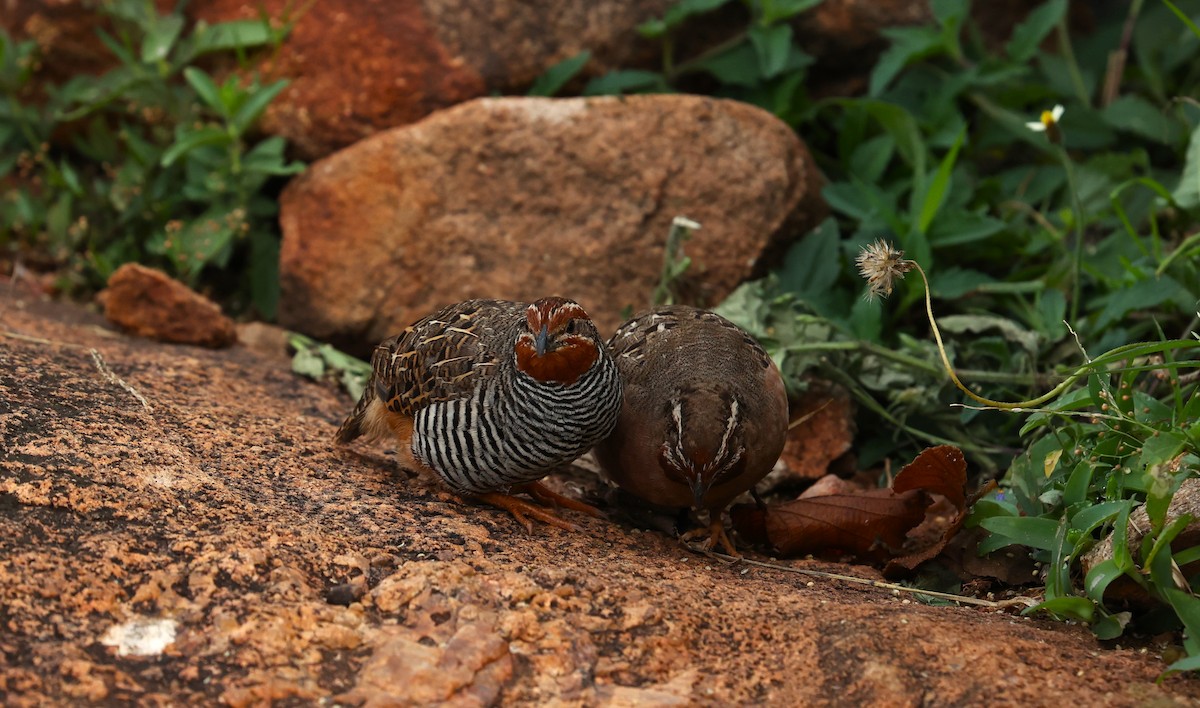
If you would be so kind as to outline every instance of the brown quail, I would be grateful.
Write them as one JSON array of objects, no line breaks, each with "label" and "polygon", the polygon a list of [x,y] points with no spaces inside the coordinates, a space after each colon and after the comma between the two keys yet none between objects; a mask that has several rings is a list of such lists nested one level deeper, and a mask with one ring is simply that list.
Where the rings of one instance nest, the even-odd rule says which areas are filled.
[{"label": "brown quail", "polygon": [[709,517],[707,549],[719,544],[733,555],[738,554],[724,530],[721,514],[734,497],[750,489],[771,470],[782,451],[788,426],[788,404],[784,383],[777,367],[753,337],[717,314],[685,306],[666,306],[643,312],[619,328],[608,344],[624,385],[623,405],[615,431],[596,447],[596,457],[605,474],[623,489],[654,505],[707,510]]},{"label": "brown quail", "polygon": [[377,438],[391,433],[399,438],[403,464],[413,469],[432,469],[454,492],[475,497],[506,510],[530,528],[529,516],[570,530],[572,526],[549,511],[512,496],[509,492],[524,491],[539,500],[598,515],[596,509],[553,493],[538,483],[548,472],[577,458],[613,430],[621,403],[621,387],[615,365],[589,316],[577,302],[552,296],[530,304],[486,299],[469,300],[446,308],[419,321],[377,346],[372,357],[372,374],[357,406],[335,435],[341,445],[360,437]]}]

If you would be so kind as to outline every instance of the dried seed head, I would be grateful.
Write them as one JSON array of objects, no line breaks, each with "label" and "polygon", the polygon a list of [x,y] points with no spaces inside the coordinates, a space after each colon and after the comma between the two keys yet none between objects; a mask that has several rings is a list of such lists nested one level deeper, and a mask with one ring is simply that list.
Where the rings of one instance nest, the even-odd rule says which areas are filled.
[{"label": "dried seed head", "polygon": [[881,239],[874,243],[864,247],[856,259],[861,276],[867,280],[869,288],[865,298],[869,300],[877,295],[886,296],[890,295],[896,282],[903,279],[904,274],[913,269],[915,265],[912,261],[905,259],[903,252]]}]

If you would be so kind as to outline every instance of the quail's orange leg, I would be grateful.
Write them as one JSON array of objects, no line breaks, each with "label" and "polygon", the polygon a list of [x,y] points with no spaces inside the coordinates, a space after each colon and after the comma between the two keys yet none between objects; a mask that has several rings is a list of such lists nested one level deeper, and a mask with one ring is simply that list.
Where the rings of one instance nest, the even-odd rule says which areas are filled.
[{"label": "quail's orange leg", "polygon": [[742,557],[727,534],[720,516],[716,515],[707,528],[696,528],[679,537],[684,543],[704,537],[707,533],[708,537],[701,545],[706,550],[711,550],[719,544],[728,555],[738,558]]},{"label": "quail's orange leg", "polygon": [[578,530],[576,526],[558,516],[551,511],[527,501],[508,494],[497,492],[490,492],[473,495],[478,499],[499,508],[506,510],[520,523],[524,525],[528,532],[532,532],[533,524],[531,517],[549,525],[569,531],[574,531]]},{"label": "quail's orange leg", "polygon": [[590,505],[575,499],[561,495],[551,490],[539,482],[533,482],[521,486],[517,489],[525,492],[537,501],[557,508],[560,507],[580,512],[596,518],[605,518],[603,512]]}]

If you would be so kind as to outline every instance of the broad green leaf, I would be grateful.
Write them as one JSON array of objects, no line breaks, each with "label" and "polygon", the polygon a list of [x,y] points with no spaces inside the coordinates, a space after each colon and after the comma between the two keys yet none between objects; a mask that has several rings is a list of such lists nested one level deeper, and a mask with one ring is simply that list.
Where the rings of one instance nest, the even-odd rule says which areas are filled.
[{"label": "broad green leaf", "polygon": [[159,163],[164,167],[169,167],[188,153],[200,147],[214,145],[227,145],[233,140],[226,130],[212,125],[195,130],[190,130],[177,137],[176,141],[164,152]]},{"label": "broad green leaf", "polygon": [[240,20],[209,25],[199,24],[187,40],[187,49],[183,54],[182,61],[187,62],[204,55],[215,52],[250,49],[268,44],[275,40],[275,36],[266,20]]},{"label": "broad green leaf", "polygon": [[1172,144],[1176,136],[1176,125],[1164,110],[1135,94],[1125,94],[1102,110],[1103,119],[1113,128],[1126,131],[1162,144]]},{"label": "broad green leaf", "polygon": [[1018,63],[1028,62],[1037,52],[1039,46],[1063,17],[1067,8],[1067,0],[1051,0],[1030,13],[1026,19],[1015,28],[1006,48],[1009,58]]},{"label": "broad green leaf", "polygon": [[661,92],[668,92],[670,88],[662,74],[654,72],[641,70],[621,70],[609,72],[604,75],[591,79],[586,86],[583,92],[584,96],[607,95],[618,95],[626,93],[634,93],[646,91]]},{"label": "broad green leaf", "polygon": [[1056,546],[1056,538],[1059,526],[1059,522],[1053,519],[1034,517],[992,517],[983,520],[980,525],[990,532],[1007,540],[1011,544],[1018,544],[1044,550],[1054,550]]},{"label": "broad green leaf", "polygon": [[930,292],[936,297],[944,299],[955,299],[975,290],[983,283],[994,282],[993,278],[985,273],[971,269],[960,268],[955,266],[939,269],[930,275]]},{"label": "broad green leaf", "polygon": [[1100,309],[1093,326],[1098,330],[1102,330],[1124,317],[1130,312],[1151,309],[1176,298],[1191,298],[1178,282],[1166,274],[1156,278],[1146,278],[1114,292],[1095,298],[1091,304]]},{"label": "broad green leaf", "polygon": [[[941,207],[944,200],[958,153],[964,142],[966,134],[964,127],[958,134],[951,148],[941,162],[932,182],[928,185],[928,190],[923,196],[918,217],[914,225],[917,232],[926,234],[930,225]],[[914,202],[918,192],[914,191]]]},{"label": "broad green leaf", "polygon": [[884,101],[872,99],[838,99],[834,102],[850,110],[862,110],[872,117],[893,139],[897,149],[904,160],[912,169],[915,181],[922,181],[925,173],[926,150],[917,121],[911,113],[902,106]]},{"label": "broad green leaf", "polygon": [[1200,670],[1200,654],[1190,656],[1177,660],[1167,667],[1167,673],[1172,672],[1195,671]]},{"label": "broad green leaf", "polygon": [[1132,612],[1126,611],[1104,617],[1092,625],[1092,630],[1097,639],[1104,640],[1111,640],[1122,636],[1126,627],[1132,618]]},{"label": "broad green leaf", "polygon": [[530,88],[527,95],[548,97],[556,95],[566,83],[576,76],[583,68],[592,56],[590,51],[586,50],[555,64],[538,77]]},{"label": "broad green leaf", "polygon": [[255,230],[251,233],[249,239],[249,262],[247,274],[250,279],[250,294],[253,305],[264,319],[271,321],[275,320],[280,294],[279,269],[279,240],[269,233]]},{"label": "broad green leaf", "polygon": [[1087,574],[1084,581],[1084,586],[1087,596],[1096,602],[1102,603],[1104,593],[1109,585],[1119,578],[1125,575],[1126,570],[1119,566],[1116,560],[1109,558],[1093,566]]},{"label": "broad green leaf", "polygon": [[1170,0],[1162,0],[1163,4],[1169,8],[1179,19],[1196,37],[1200,38],[1200,29],[1191,18]]},{"label": "broad green leaf", "polygon": [[1056,616],[1073,619],[1088,623],[1092,622],[1095,612],[1095,605],[1090,599],[1074,596],[1062,596],[1047,600],[1023,611],[1022,614],[1030,614],[1040,611],[1048,612]]},{"label": "broad green leaf", "polygon": [[860,180],[868,182],[875,182],[881,179],[894,154],[895,144],[891,136],[887,134],[883,134],[862,142],[855,149],[850,158],[849,171]]},{"label": "broad green leaf", "polygon": [[945,39],[937,29],[930,27],[899,27],[882,30],[882,34],[892,41],[892,46],[881,55],[871,73],[867,95],[874,97],[879,96],[902,70],[912,61],[937,54],[945,51]]},{"label": "broad green leaf", "polygon": [[1195,596],[1174,588],[1163,588],[1163,593],[1185,627],[1185,646],[1192,655],[1200,654],[1200,599]]},{"label": "broad green leaf", "polygon": [[217,258],[228,246],[241,225],[241,221],[234,216],[233,210],[219,206],[213,206],[200,216],[186,222],[180,231],[168,240],[167,250],[182,275],[191,282],[195,282],[196,277],[205,265]]},{"label": "broad green leaf", "polygon": [[1179,184],[1173,192],[1174,201],[1187,210],[1200,205],[1200,126],[1197,126],[1192,132],[1186,153],[1184,165]]},{"label": "broad green leaf", "polygon": [[180,15],[168,15],[159,17],[143,40],[140,55],[143,63],[152,63],[166,59],[184,27],[184,18]]},{"label": "broad green leaf", "polygon": [[784,70],[787,63],[792,46],[793,31],[790,25],[783,24],[769,26],[755,25],[750,28],[748,36],[758,58],[760,72],[763,77],[769,79],[774,77]]},{"label": "broad green leaf", "polygon": [[990,330],[998,330],[1004,339],[1018,345],[1031,354],[1037,354],[1039,338],[1037,333],[1028,330],[1012,320],[1002,317],[991,315],[951,315],[936,319],[943,332],[956,333],[971,333],[976,334]]},{"label": "broad green leaf", "polygon": [[1138,464],[1145,466],[1159,465],[1168,462],[1176,457],[1184,448],[1187,444],[1187,437],[1181,433],[1162,430],[1146,438],[1144,442]]},{"label": "broad green leaf", "polygon": [[183,72],[185,78],[206,105],[221,116],[228,118],[229,116],[219,88],[205,72],[194,67],[186,67]]},{"label": "broad green leaf", "polygon": [[815,229],[795,243],[785,256],[779,275],[779,285],[783,290],[796,293],[802,298],[810,294],[826,295],[836,282],[840,272],[838,257],[839,234],[836,219],[828,218]]},{"label": "broad green leaf", "polygon": [[927,240],[934,248],[943,248],[968,244],[982,241],[1004,230],[1009,226],[1005,222],[986,215],[954,209],[942,209],[928,226]]},{"label": "broad green leaf", "polygon": [[820,4],[825,0],[770,0],[762,3],[762,22],[769,25],[780,21],[789,19]]},{"label": "broad green leaf", "polygon": [[1095,468],[1095,464],[1085,459],[1078,462],[1069,474],[1067,482],[1063,490],[1063,503],[1068,507],[1085,502],[1088,498],[1088,493]]},{"label": "broad green leaf", "polygon": [[1113,520],[1123,513],[1127,513],[1132,507],[1133,502],[1129,500],[1119,500],[1099,503],[1081,510],[1071,518],[1070,525],[1073,530],[1090,533],[1101,525]]},{"label": "broad green leaf", "polygon": [[230,120],[230,124],[236,134],[240,136],[246,132],[262,114],[277,95],[286,88],[289,82],[285,80],[279,80],[267,86],[258,88],[251,93]]},{"label": "broad green leaf", "polygon": [[687,65],[689,70],[708,72],[721,82],[728,85],[752,88],[760,84],[763,78],[756,50],[750,42],[742,42],[716,55]]}]

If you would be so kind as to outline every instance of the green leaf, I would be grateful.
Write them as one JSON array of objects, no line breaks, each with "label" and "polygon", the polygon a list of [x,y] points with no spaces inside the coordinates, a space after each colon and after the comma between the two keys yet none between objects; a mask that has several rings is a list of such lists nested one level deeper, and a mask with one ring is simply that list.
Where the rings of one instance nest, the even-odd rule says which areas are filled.
[{"label": "green leaf", "polygon": [[1172,672],[1195,671],[1200,670],[1200,654],[1186,657],[1173,662],[1167,669],[1167,672]]},{"label": "green leaf", "polygon": [[769,79],[774,77],[784,70],[788,60],[792,46],[793,31],[790,25],[783,24],[769,26],[755,25],[750,28],[748,36],[758,58],[759,71],[763,77]]},{"label": "green leaf", "polygon": [[1053,519],[1036,517],[991,517],[982,521],[980,525],[993,534],[1004,537],[1011,544],[1018,544],[1044,550],[1054,550],[1056,546],[1056,537],[1058,530],[1059,522]]},{"label": "green leaf", "polygon": [[763,78],[757,53],[750,42],[742,42],[714,56],[688,64],[689,71],[703,71],[709,73],[723,84],[752,88],[759,85]]},{"label": "green leaf", "polygon": [[1030,614],[1040,611],[1048,612],[1056,616],[1090,623],[1095,615],[1095,605],[1090,599],[1074,596],[1061,596],[1040,603],[1022,612],[1022,614]]},{"label": "green leaf", "polygon": [[650,92],[668,92],[670,88],[662,74],[656,72],[640,70],[621,70],[610,72],[590,80],[583,91],[583,96],[610,95],[619,95],[627,93]]},{"label": "green leaf", "polygon": [[230,125],[238,136],[242,135],[254,124],[278,94],[286,88],[289,82],[285,80],[279,80],[267,86],[259,88],[249,95],[245,101],[237,110],[230,121]]},{"label": "green leaf", "polygon": [[184,77],[204,103],[221,116],[228,118],[228,112],[221,95],[221,91],[206,72],[194,67],[188,67],[183,70]]},{"label": "green leaf", "polygon": [[276,315],[280,296],[279,267],[279,241],[273,235],[257,230],[251,233],[249,240],[249,262],[247,275],[249,276],[251,300],[261,316],[268,321],[273,321]]},{"label": "green leaf", "polygon": [[297,347],[292,360],[292,372],[318,381],[323,378],[325,371],[325,363],[323,358],[318,354],[314,348],[304,347]]},{"label": "green leaf", "polygon": [[161,166],[168,167],[190,152],[200,147],[214,145],[227,145],[233,140],[226,130],[212,126],[186,132],[177,137],[176,141],[164,152],[159,162]]},{"label": "green leaf", "polygon": [[925,173],[926,150],[917,121],[913,115],[902,106],[884,101],[872,99],[837,99],[833,102],[850,110],[861,110],[873,118],[892,138],[901,156],[912,169],[915,182],[922,181]]},{"label": "green leaf", "polygon": [[280,136],[273,136],[259,142],[248,152],[242,157],[242,170],[247,173],[277,176],[284,176],[296,174],[303,172],[305,168],[304,163],[297,161],[287,163],[285,156],[286,140]]},{"label": "green leaf", "polygon": [[1103,561],[1093,566],[1087,574],[1084,581],[1084,586],[1087,596],[1096,602],[1102,603],[1104,593],[1110,584],[1126,574],[1126,569],[1121,567],[1115,560],[1110,558]]},{"label": "green leaf", "polygon": [[269,44],[276,40],[267,20],[242,20],[220,23],[207,26],[200,23],[188,39],[188,46],[180,61],[189,62],[208,53],[248,49]]},{"label": "green leaf", "polygon": [[929,225],[928,240],[931,246],[938,248],[963,245],[982,241],[1009,227],[1005,222],[986,215],[955,209],[943,209]]},{"label": "green leaf", "polygon": [[1097,639],[1104,641],[1115,639],[1122,636],[1126,627],[1132,618],[1132,612],[1125,611],[1104,617],[1092,625],[1092,630]]},{"label": "green leaf", "polygon": [[802,300],[811,295],[827,295],[839,276],[838,258],[839,234],[836,220],[828,217],[814,230],[795,243],[789,250],[780,269],[779,284],[783,290],[796,293]]},{"label": "green leaf", "polygon": [[1024,22],[1017,25],[1006,47],[1007,56],[1014,61],[1023,64],[1033,58],[1042,42],[1064,16],[1067,8],[1067,0],[1051,0],[1030,13]]},{"label": "green leaf", "polygon": [[1016,344],[1024,349],[1032,355],[1037,355],[1039,338],[1037,333],[1028,330],[1012,320],[994,315],[951,315],[936,319],[943,332],[958,333],[971,333],[976,334],[990,330],[998,330],[1005,340]]},{"label": "green leaf", "polygon": [[1095,468],[1095,464],[1085,459],[1078,462],[1072,470],[1063,491],[1063,502],[1065,506],[1070,507],[1088,500],[1088,493]]},{"label": "green leaf", "polygon": [[564,85],[578,74],[590,59],[592,55],[590,51],[585,50],[552,66],[537,78],[529,90],[527,95],[548,97],[556,95]]},{"label": "green leaf", "polygon": [[1145,310],[1156,307],[1173,299],[1181,297],[1188,298],[1186,290],[1170,276],[1165,275],[1155,278],[1145,278],[1114,292],[1095,298],[1091,304],[1100,309],[1094,324],[1097,331],[1102,331],[1125,316],[1132,311]]},{"label": "green leaf", "polygon": [[1200,205],[1200,126],[1197,126],[1192,132],[1186,153],[1184,168],[1181,175],[1179,184],[1173,192],[1173,198],[1182,208],[1190,209]]},{"label": "green leaf", "polygon": [[186,222],[178,233],[169,239],[167,250],[179,271],[188,281],[194,282],[203,267],[219,256],[229,245],[242,222],[233,214],[235,210],[220,206],[212,206],[199,217]]},{"label": "green leaf", "polygon": [[[926,234],[930,225],[940,209],[945,198],[951,176],[959,151],[965,141],[966,131],[965,126],[959,132],[951,148],[940,164],[934,177],[922,199],[918,218],[915,224],[916,231],[922,234]],[[914,190],[914,202],[917,194]]]},{"label": "green leaf", "polygon": [[143,63],[153,63],[166,59],[184,27],[184,18],[180,15],[173,14],[159,17],[143,40],[140,55]]},{"label": "green leaf", "polygon": [[1187,438],[1183,434],[1161,429],[1145,439],[1138,464],[1147,467],[1166,463],[1175,458],[1184,448],[1187,444]]},{"label": "green leaf", "polygon": [[787,20],[822,3],[825,0],[773,0],[762,3],[763,11],[762,23],[773,24],[780,21]]},{"label": "green leaf", "polygon": [[1170,0],[1162,0],[1164,5],[1166,5],[1179,19],[1195,36],[1200,37],[1200,28],[1192,20],[1192,19]]},{"label": "green leaf", "polygon": [[1126,131],[1159,143],[1170,145],[1176,138],[1176,125],[1162,109],[1155,106],[1145,99],[1134,94],[1125,94],[1106,107],[1101,114],[1106,123],[1116,129]]},{"label": "green leaf", "polygon": [[912,61],[937,54],[945,51],[945,39],[941,32],[931,27],[898,27],[883,30],[882,34],[892,40],[892,46],[881,55],[871,73],[868,90],[868,94],[873,97],[879,96],[899,73]]},{"label": "green leaf", "polygon": [[1184,625],[1186,633],[1185,646],[1192,655],[1200,654],[1200,611],[1200,598],[1190,594],[1174,588],[1165,588],[1161,590]]}]

